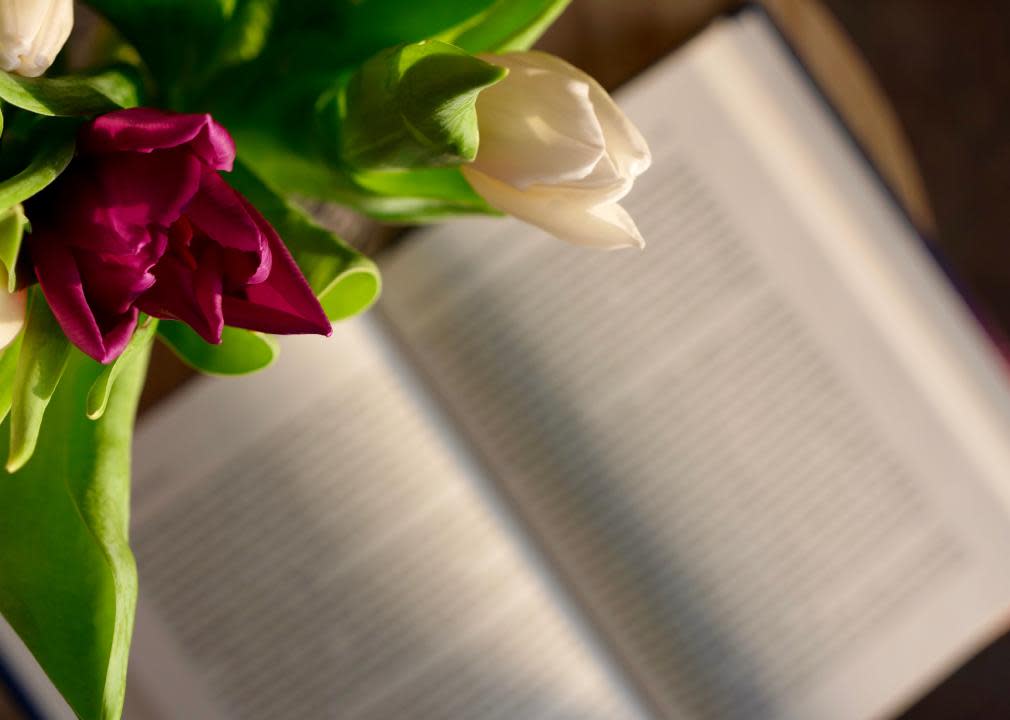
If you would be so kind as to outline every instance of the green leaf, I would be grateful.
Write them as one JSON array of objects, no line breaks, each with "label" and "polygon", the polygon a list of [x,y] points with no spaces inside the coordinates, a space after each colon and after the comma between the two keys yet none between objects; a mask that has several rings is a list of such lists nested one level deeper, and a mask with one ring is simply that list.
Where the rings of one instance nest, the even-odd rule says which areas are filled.
[{"label": "green leaf", "polygon": [[17,204],[0,213],[0,289],[4,285],[3,280],[6,275],[6,290],[11,293],[17,289],[16,266],[24,231],[28,224],[21,205]]},{"label": "green leaf", "polygon": [[45,138],[28,165],[14,176],[0,182],[0,212],[6,211],[27,200],[49,185],[66,169],[74,155],[76,144],[75,137],[66,131],[68,126],[61,126],[60,130]]},{"label": "green leaf", "polygon": [[527,48],[564,9],[570,0],[439,0],[435,3],[412,0],[301,0],[279,3],[274,14],[272,35],[263,54],[263,67],[252,74],[257,82],[266,79],[260,74],[275,71],[275,81],[310,71],[329,74],[355,68],[381,50],[396,45],[434,39],[450,42],[473,52],[496,52]]},{"label": "green leaf", "polygon": [[294,257],[331,321],[339,321],[364,311],[375,302],[381,291],[380,274],[373,262],[345,243],[334,234],[318,225],[301,210],[291,204],[253,172],[240,163],[228,177],[229,182],[255,206],[275,228]]},{"label": "green leaf", "polygon": [[276,29],[268,55],[270,64],[276,66],[284,64],[286,68],[310,68],[321,71],[341,70],[357,66],[384,48],[429,39],[469,21],[487,11],[495,0],[440,0],[433,2],[410,0],[302,0],[281,3],[275,25]]},{"label": "green leaf", "polygon": [[501,80],[508,73],[504,68],[488,63],[450,45],[435,41],[426,41],[383,51],[368,61],[351,78],[344,91],[321,105],[320,116],[324,129],[340,135],[341,158],[352,166],[376,169],[402,169],[455,165],[473,160],[477,153],[479,137],[475,102],[481,90]]},{"label": "green leaf", "polygon": [[137,356],[147,352],[157,331],[158,321],[152,318],[142,320],[123,353],[113,362],[105,366],[102,372],[92,386],[87,397],[86,414],[89,419],[96,420],[103,416],[107,408],[113,387],[125,369],[131,366]]},{"label": "green leaf", "polygon": [[482,14],[438,37],[471,52],[504,52],[529,49],[566,8],[572,0],[498,0]]},{"label": "green leaf", "polygon": [[215,69],[210,59],[213,50],[220,43],[226,24],[236,10],[236,0],[89,0],[88,4],[107,18],[140,55],[171,107],[183,110],[188,97],[205,82]]},{"label": "green leaf", "polygon": [[234,13],[224,29],[218,49],[216,65],[228,66],[250,61],[258,56],[267,45],[279,5],[280,0],[238,0]]},{"label": "green leaf", "polygon": [[483,198],[476,193],[465,179],[459,169],[455,168],[425,168],[403,171],[360,171],[354,174],[354,179],[360,187],[374,195],[357,205],[362,211],[387,221],[414,224],[427,222],[465,213],[472,214],[501,215],[498,211],[489,206]]},{"label": "green leaf", "polygon": [[45,413],[64,372],[70,352],[71,346],[37,286],[30,291],[22,346],[13,383],[10,416],[10,446],[6,465],[8,472],[15,472],[25,465],[34,453]]},{"label": "green leaf", "polygon": [[22,331],[14,341],[0,352],[0,423],[4,420],[10,411],[13,393],[14,381],[24,335]]},{"label": "green leaf", "polygon": [[261,177],[269,177],[273,185],[304,197],[342,204],[383,221],[406,223],[419,223],[462,214],[499,214],[474,192],[457,168],[435,168],[404,171],[350,171],[324,162],[323,151],[291,146],[291,138],[280,130],[270,132],[263,127],[249,128],[231,123],[229,127],[243,161]]},{"label": "green leaf", "polygon": [[90,76],[71,76],[52,78],[26,78],[0,71],[0,98],[12,105],[37,114],[52,116],[91,116],[138,105],[139,101],[138,90],[140,79],[126,68],[118,68]]},{"label": "green leaf", "polygon": [[273,338],[263,334],[225,326],[222,335],[222,342],[218,345],[209,344],[187,325],[176,321],[160,321],[159,335],[164,343],[182,360],[195,369],[205,373],[217,375],[242,375],[259,371],[273,364],[279,353],[279,346]]},{"label": "green leaf", "polygon": [[418,2],[414,0],[371,0],[364,2],[353,0],[344,0],[345,13],[342,18],[341,36],[350,47],[369,56],[382,48],[401,43],[415,42],[426,39],[483,13],[492,4],[492,0],[441,0],[437,2]]},{"label": "green leaf", "polygon": [[[147,353],[138,353],[120,373],[103,417],[95,423],[85,418],[85,398],[104,367],[75,349],[42,428],[37,454],[22,470],[13,475],[0,472],[0,612],[17,632],[81,720],[121,720],[129,649],[133,626],[137,589],[136,566],[128,545],[130,447],[135,410],[147,365]],[[0,436],[0,453],[8,449]]]}]

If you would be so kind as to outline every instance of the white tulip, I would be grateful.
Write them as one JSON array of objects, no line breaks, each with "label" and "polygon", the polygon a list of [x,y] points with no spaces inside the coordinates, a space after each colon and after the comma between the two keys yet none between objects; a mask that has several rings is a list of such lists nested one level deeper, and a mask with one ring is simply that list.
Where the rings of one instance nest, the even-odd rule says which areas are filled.
[{"label": "white tulip", "polygon": [[73,0],[0,0],[0,69],[29,77],[41,76],[50,66],[70,35],[74,23]]},{"label": "white tulip", "polygon": [[[6,348],[17,336],[24,325],[26,308],[26,291],[22,290],[13,294],[6,291],[6,287],[0,287],[0,350]],[[0,270],[0,275],[4,274]]]},{"label": "white tulip", "polygon": [[645,243],[632,218],[617,202],[630,191],[635,178],[651,165],[651,153],[642,135],[595,80],[559,58],[540,52],[521,52],[482,57],[509,70],[508,76],[481,92],[476,102],[480,139],[476,160],[461,169],[473,188],[491,205],[569,242],[606,248],[643,247]]}]

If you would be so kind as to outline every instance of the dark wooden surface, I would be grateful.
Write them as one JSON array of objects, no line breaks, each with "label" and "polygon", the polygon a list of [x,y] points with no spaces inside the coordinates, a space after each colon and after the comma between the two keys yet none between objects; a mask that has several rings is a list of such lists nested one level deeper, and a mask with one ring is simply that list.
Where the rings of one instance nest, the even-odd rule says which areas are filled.
[{"label": "dark wooden surface", "polygon": [[956,268],[998,314],[1004,327],[1010,327],[1010,202],[1005,198],[1010,185],[1010,0],[823,0],[850,33],[887,93],[914,151],[938,225],[937,239]]}]

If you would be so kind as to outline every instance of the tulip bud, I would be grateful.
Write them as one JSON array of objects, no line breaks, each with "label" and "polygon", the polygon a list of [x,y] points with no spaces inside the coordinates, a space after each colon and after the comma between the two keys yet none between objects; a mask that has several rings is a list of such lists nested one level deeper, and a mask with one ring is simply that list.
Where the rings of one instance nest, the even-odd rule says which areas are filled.
[{"label": "tulip bud", "polygon": [[509,70],[504,80],[481,91],[476,104],[479,129],[479,147],[475,161],[461,169],[472,186],[489,204],[569,242],[606,248],[641,247],[645,244],[632,218],[617,202],[630,191],[635,178],[649,167],[652,155],[642,136],[601,86],[589,76],[560,59],[540,52],[519,52],[482,58]]},{"label": "tulip bud", "polygon": [[153,108],[130,108],[101,115],[78,129],[76,161],[25,208],[33,230],[27,241],[33,268],[44,297],[68,339],[97,361],[108,364],[120,356],[132,338],[141,315],[185,322],[209,344],[221,344],[225,326],[276,334],[331,334],[331,323],[287,247],[267,220],[219,174],[233,170],[237,150],[227,130],[207,114],[181,114]]},{"label": "tulip bud", "polygon": [[26,291],[22,290],[14,293],[8,293],[5,287],[0,287],[0,351],[7,347],[19,334],[24,324],[26,304]]},{"label": "tulip bud", "polygon": [[41,76],[50,66],[70,35],[73,24],[73,0],[0,0],[0,69],[29,77]]}]

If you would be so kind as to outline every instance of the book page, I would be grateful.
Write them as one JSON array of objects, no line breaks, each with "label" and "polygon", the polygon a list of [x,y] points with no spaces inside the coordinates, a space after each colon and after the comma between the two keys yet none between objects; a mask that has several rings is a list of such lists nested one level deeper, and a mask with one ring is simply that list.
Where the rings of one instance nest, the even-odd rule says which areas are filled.
[{"label": "book page", "polygon": [[405,349],[417,362],[522,512],[661,716],[676,717],[684,706],[697,718],[860,720],[893,714],[970,653],[1010,616],[1010,514],[998,480],[1010,464],[1007,390],[993,354],[911,230],[832,119],[762,16],[746,14],[715,27],[622,93],[620,101],[651,143],[656,161],[626,202],[649,244],[643,252],[604,253],[569,247],[513,221],[470,221],[422,232],[385,264],[386,292],[381,308]]},{"label": "book page", "polygon": [[46,720],[75,720],[75,714],[48,679],[41,667],[15,632],[4,619],[0,617],[0,720],[33,720],[40,717]]},{"label": "book page", "polygon": [[332,339],[296,338],[285,340],[278,365],[252,378],[200,380],[142,422],[137,439],[133,543],[139,567],[141,596],[130,682],[130,720],[175,719],[339,718],[348,720],[449,719],[640,720],[644,717],[552,578],[439,416],[366,319],[339,325]]}]

